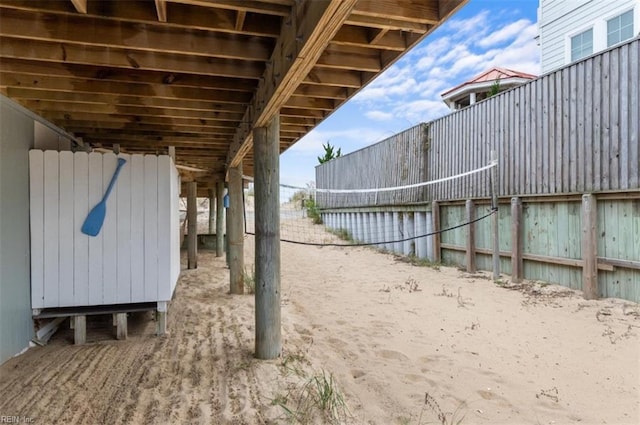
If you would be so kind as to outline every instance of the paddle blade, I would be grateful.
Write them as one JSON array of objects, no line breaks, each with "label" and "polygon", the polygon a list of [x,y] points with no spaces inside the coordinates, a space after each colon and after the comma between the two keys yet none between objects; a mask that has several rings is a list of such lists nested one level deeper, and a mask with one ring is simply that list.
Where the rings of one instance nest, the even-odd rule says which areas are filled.
[{"label": "paddle blade", "polygon": [[104,222],[105,217],[106,213],[106,206],[104,201],[101,201],[91,210],[84,222],[81,229],[81,232],[87,235],[92,236],[96,236],[100,231]]}]

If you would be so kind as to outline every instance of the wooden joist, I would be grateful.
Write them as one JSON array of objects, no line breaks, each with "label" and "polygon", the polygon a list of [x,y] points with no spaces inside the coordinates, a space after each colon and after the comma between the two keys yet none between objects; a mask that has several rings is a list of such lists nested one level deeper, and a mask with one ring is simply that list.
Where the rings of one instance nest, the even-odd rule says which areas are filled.
[{"label": "wooden joist", "polygon": [[[242,121],[252,123],[251,127],[261,127],[266,125],[278,112],[288,99],[290,95],[305,78],[316,62],[329,42],[338,31],[355,5],[355,0],[330,1],[332,2],[307,0],[296,3],[289,17],[290,25],[285,25],[270,60],[270,64],[265,71],[260,85],[252,103],[246,111]],[[236,166],[251,147],[252,139],[251,128],[239,127],[227,157],[227,166]]]}]

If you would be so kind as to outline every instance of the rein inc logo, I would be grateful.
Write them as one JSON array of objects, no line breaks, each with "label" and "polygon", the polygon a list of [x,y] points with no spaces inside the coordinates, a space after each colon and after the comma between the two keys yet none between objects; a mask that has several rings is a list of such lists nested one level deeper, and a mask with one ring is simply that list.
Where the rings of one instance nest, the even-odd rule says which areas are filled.
[{"label": "rein inc logo", "polygon": [[0,415],[0,424],[28,424],[35,423],[34,419],[30,417],[24,416],[16,416],[4,415]]}]

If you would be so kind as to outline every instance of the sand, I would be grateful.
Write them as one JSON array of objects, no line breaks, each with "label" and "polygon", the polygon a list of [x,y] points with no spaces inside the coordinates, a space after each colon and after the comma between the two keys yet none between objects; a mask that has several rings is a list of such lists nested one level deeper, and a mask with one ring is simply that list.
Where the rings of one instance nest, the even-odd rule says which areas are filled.
[{"label": "sand", "polygon": [[[254,297],[228,295],[228,270],[223,259],[201,250],[197,270],[183,270],[170,310],[168,336],[155,338],[151,314],[131,316],[128,341],[112,341],[110,319],[90,321],[87,346],[69,345],[70,331],[59,332],[47,347],[36,347],[0,366],[0,414],[32,418],[34,423],[254,424],[295,422],[286,410],[303,412],[301,398],[314,376],[332,377],[334,389],[342,393],[348,410],[335,409],[341,422],[359,424],[484,424],[640,424],[640,305],[615,299],[585,301],[579,293],[558,286],[530,283],[498,286],[484,273],[470,275],[452,267],[417,267],[369,248],[312,247],[282,244],[282,323],[284,350],[281,359],[260,361],[253,358]],[[304,420],[309,423],[329,423],[328,413],[310,412]],[[253,262],[253,240],[246,237],[246,263]]]}]

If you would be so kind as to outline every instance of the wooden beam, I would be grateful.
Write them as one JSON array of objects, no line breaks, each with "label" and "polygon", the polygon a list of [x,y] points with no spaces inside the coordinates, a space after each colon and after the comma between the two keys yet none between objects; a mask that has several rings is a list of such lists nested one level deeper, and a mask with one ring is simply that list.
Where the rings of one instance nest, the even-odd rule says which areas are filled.
[{"label": "wooden beam", "polygon": [[68,46],[100,48],[104,53],[104,49],[124,49],[133,55],[136,51],[155,52],[189,57],[195,56],[254,61],[264,61],[268,59],[272,48],[272,39],[258,39],[237,34],[229,35],[212,32],[188,31],[158,26],[147,26],[142,32],[137,24],[91,16],[68,15],[64,19],[64,24],[54,24],[61,21],[56,14],[43,12],[38,14],[12,9],[3,9],[0,3],[0,35],[14,39],[33,40],[46,40],[50,42],[64,43]]},{"label": "wooden beam", "polygon": [[65,77],[65,78],[45,76],[35,78],[31,76],[11,74],[0,72],[0,87],[6,87],[12,90],[37,90],[36,96],[40,95],[39,91],[52,91],[66,93],[86,93],[92,95],[98,94],[136,96],[143,96],[147,98],[214,101],[219,103],[248,104],[251,99],[251,92],[242,92],[212,89],[203,86],[199,88],[191,87],[179,87],[163,84],[131,83],[77,79]]},{"label": "wooden beam", "polygon": [[213,1],[209,0],[170,0],[174,3],[178,3],[208,7],[217,7],[232,10],[239,10],[247,12],[251,12],[260,14],[280,16],[289,16],[290,10],[286,3],[280,4],[273,2],[267,2],[252,0],[244,0],[240,1],[236,0],[217,0]]},{"label": "wooden beam", "polygon": [[325,86],[334,86],[344,88],[344,87],[358,89],[363,85],[362,72],[341,70],[322,68],[313,68],[303,80],[306,84],[317,84]]},{"label": "wooden beam", "polygon": [[70,0],[77,11],[77,12],[83,14],[87,14],[87,0]]},{"label": "wooden beam", "polygon": [[311,70],[330,41],[335,35],[356,4],[356,0],[302,0],[295,3],[290,15],[285,20],[291,24],[282,25],[282,32],[271,57],[255,96],[242,121],[253,125],[240,127],[235,136],[227,158],[227,164],[235,167],[251,147],[252,141],[251,127],[264,127],[274,117]]},{"label": "wooden beam", "polygon": [[158,21],[163,22],[167,22],[167,9],[166,0],[155,0],[155,4],[158,18]]},{"label": "wooden beam", "polygon": [[[188,100],[157,98],[149,98],[142,96],[110,95],[104,94],[97,94],[93,96],[88,96],[84,94],[69,92],[61,92],[41,90],[37,91],[19,88],[8,88],[7,91],[13,99],[38,101],[39,100],[65,102],[90,105],[97,104],[103,104],[119,106],[144,106],[150,108],[204,110],[227,112],[236,112],[243,109],[244,104],[238,104],[199,100]],[[326,106],[328,102],[319,102],[318,106]]]},{"label": "wooden beam", "polygon": [[585,194],[582,198],[582,256],[584,264],[583,267],[583,291],[585,299],[597,299],[599,295],[598,290],[598,273],[597,250],[597,202],[595,196],[590,194]]},{"label": "wooden beam", "polygon": [[187,209],[188,231],[187,238],[188,260],[187,269],[197,269],[197,191],[197,182],[187,182]]},{"label": "wooden beam", "polygon": [[373,1],[365,0],[360,0],[357,4],[353,11],[354,16],[360,16],[396,20],[403,22],[410,22],[434,25],[438,24],[440,20],[440,13],[438,3],[433,1],[424,1],[416,2],[412,0],[377,0]]},{"label": "wooden beam", "polygon": [[371,38],[370,43],[371,45],[375,45],[380,42],[389,31],[389,29],[387,28],[383,28],[375,31],[375,33]]},{"label": "wooden beam", "polygon": [[229,189],[228,230],[229,261],[230,275],[230,294],[244,294],[244,288],[243,278],[244,268],[244,229],[243,206],[242,167],[242,161],[239,164],[229,169]]},{"label": "wooden beam", "polygon": [[[159,25],[157,10],[149,7],[147,1],[110,1],[107,8],[100,1],[92,1],[87,4],[88,14],[93,15],[98,15],[115,20],[139,24],[178,28],[182,29],[212,31],[225,33],[238,34],[239,32],[235,30],[235,11],[230,9],[223,9],[212,7],[203,7],[183,6],[171,2],[171,13],[167,15],[167,21]],[[242,33],[244,35],[275,38],[279,35],[280,19],[278,15],[249,14],[246,18]],[[55,0],[13,0],[9,3],[5,3],[2,7],[38,12],[44,12],[55,13],[62,17],[69,15],[76,15],[75,10],[71,13],[65,1]],[[216,6],[212,2],[209,6]]]},{"label": "wooden beam", "polygon": [[242,10],[238,11],[237,12],[237,13],[235,25],[235,29],[238,31],[242,31],[242,27],[243,28],[246,15],[246,11]]},{"label": "wooden beam", "polygon": [[345,22],[347,25],[358,26],[369,28],[383,28],[391,30],[404,31],[409,31],[413,33],[419,33],[423,34],[427,32],[429,28],[428,25],[416,22],[404,20],[405,19],[395,19],[388,16],[380,17],[362,14],[357,14],[353,13]]},{"label": "wooden beam", "polygon": [[280,230],[279,169],[279,117],[275,115],[267,127],[254,128],[256,162],[255,167],[255,193],[256,225],[255,234],[255,322],[256,326],[255,345],[255,356],[260,359],[273,359],[278,357],[282,350],[281,319],[281,279]]},{"label": "wooden beam", "polygon": [[55,100],[39,100],[31,99],[29,100],[21,100],[20,103],[27,108],[40,114],[50,113],[56,116],[64,117],[66,113],[71,114],[75,113],[100,114],[106,114],[116,116],[120,115],[142,117],[160,117],[166,119],[173,119],[171,118],[195,120],[203,119],[206,121],[229,121],[241,119],[241,113],[218,110],[178,109],[165,107],[117,105],[113,105],[102,103],[79,103]]},{"label": "wooden beam", "polygon": [[105,48],[96,46],[83,46],[45,41],[18,39],[13,39],[0,36],[0,57],[35,61],[42,62],[62,63],[114,68],[135,69],[172,73],[196,74],[237,78],[249,78],[256,79],[260,77],[263,67],[260,63],[199,56],[189,56],[159,52],[133,51],[111,48],[105,54]]},{"label": "wooden beam", "polygon": [[404,52],[407,48],[407,44],[404,36],[402,30],[392,30],[389,28],[378,28],[378,37],[372,38],[369,33],[370,29],[363,27],[348,25],[344,25],[332,40],[331,45],[351,46],[370,49],[387,50],[391,50],[400,52]]},{"label": "wooden beam", "polygon": [[169,87],[185,87],[214,89],[238,92],[252,92],[252,86],[256,83],[253,79],[230,78],[189,74],[182,74],[143,70],[112,68],[97,66],[47,62],[37,62],[29,60],[10,58],[2,58],[2,76],[12,76],[24,85],[26,76],[69,78],[81,81],[92,82],[117,82],[131,84],[140,84],[163,85]]}]

